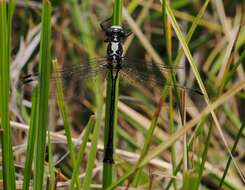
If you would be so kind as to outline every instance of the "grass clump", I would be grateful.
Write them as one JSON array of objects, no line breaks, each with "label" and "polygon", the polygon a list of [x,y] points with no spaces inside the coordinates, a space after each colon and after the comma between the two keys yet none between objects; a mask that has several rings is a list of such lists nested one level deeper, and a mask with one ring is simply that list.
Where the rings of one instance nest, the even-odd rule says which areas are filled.
[{"label": "grass clump", "polygon": [[[229,0],[225,1],[185,1],[169,0],[155,1],[151,0],[143,1],[90,1],[86,0],[52,1],[45,0],[41,3],[37,1],[10,1],[0,1],[0,105],[2,172],[3,189],[10,189],[46,189],[129,189],[133,188],[146,189],[244,189],[243,161],[244,121],[244,64],[245,50],[244,6],[242,2]],[[114,81],[112,73],[104,74],[98,66],[106,63],[106,51],[105,34],[100,27],[100,23],[111,17],[106,24],[120,26],[133,32],[124,42],[124,58],[133,61],[127,65],[139,64],[140,68],[136,66],[128,73],[122,73]],[[109,143],[113,149],[113,163],[103,162],[103,155]],[[167,81],[167,85],[159,87],[156,80],[160,78]],[[155,77],[148,72],[153,68],[157,71]],[[167,70],[161,71],[163,64],[168,66]],[[24,79],[25,85],[21,81],[22,77],[31,74]],[[51,67],[51,59],[54,59],[55,65]],[[37,80],[37,85],[33,90],[33,85]],[[199,88],[201,93],[195,93]]]}]

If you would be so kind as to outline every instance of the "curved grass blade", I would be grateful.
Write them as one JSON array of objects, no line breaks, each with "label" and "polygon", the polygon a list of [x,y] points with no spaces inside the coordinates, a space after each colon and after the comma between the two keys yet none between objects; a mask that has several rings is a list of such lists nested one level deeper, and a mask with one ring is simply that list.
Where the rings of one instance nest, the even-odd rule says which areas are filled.
[{"label": "curved grass blade", "polygon": [[46,140],[46,134],[48,123],[48,107],[49,85],[49,76],[51,64],[51,54],[50,50],[51,44],[51,4],[48,0],[44,0],[43,3],[42,24],[41,31],[40,59],[39,71],[41,72],[38,88],[38,97],[37,102],[38,116],[37,127],[38,129],[36,143],[35,160],[34,173],[35,171],[34,180],[34,190],[43,190],[43,183],[45,154]]},{"label": "curved grass blade", "polygon": [[[58,69],[57,60],[54,60],[53,63],[54,70],[54,74],[56,79],[57,99],[58,104],[62,118],[63,118],[65,133],[67,138],[68,148],[70,153],[72,164],[72,168],[76,167],[75,166],[76,160],[74,146],[72,142],[72,137],[71,133],[70,126],[68,119],[67,109],[65,105],[64,96],[63,94],[61,81],[59,79],[57,75],[58,75],[57,71]],[[76,179],[77,188],[80,189],[81,187],[79,178]]]}]

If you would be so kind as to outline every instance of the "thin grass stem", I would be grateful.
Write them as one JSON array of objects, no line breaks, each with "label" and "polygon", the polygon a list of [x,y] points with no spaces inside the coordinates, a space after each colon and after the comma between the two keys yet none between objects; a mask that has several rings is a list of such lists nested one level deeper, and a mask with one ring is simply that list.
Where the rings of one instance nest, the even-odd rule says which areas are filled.
[{"label": "thin grass stem", "polygon": [[11,51],[11,44],[12,22],[12,17],[14,8],[13,1],[9,1],[8,5],[6,1],[0,1],[0,98],[0,116],[1,118],[0,123],[2,132],[1,145],[2,149],[1,154],[2,152],[3,181],[4,189],[9,190],[16,189],[15,180],[15,175],[14,160],[12,146],[12,131],[10,126],[9,103],[10,78],[10,73]]},{"label": "thin grass stem", "polygon": [[48,110],[49,88],[49,77],[51,65],[51,54],[50,50],[51,44],[51,4],[48,0],[44,0],[43,3],[42,21],[41,32],[40,59],[39,72],[42,73],[40,77],[38,88],[37,105],[38,115],[37,119],[38,119],[36,128],[37,127],[38,129],[36,143],[35,159],[35,163],[34,167],[35,171],[34,180],[34,190],[43,190],[43,182],[45,162],[46,138],[46,134],[48,123]]}]

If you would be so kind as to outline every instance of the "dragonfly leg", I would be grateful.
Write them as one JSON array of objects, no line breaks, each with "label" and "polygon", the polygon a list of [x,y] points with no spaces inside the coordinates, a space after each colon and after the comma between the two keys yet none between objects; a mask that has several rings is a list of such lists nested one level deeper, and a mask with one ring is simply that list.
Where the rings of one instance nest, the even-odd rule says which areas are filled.
[{"label": "dragonfly leg", "polygon": [[128,30],[125,30],[125,35],[124,33],[125,38],[129,37],[133,32]]},{"label": "dragonfly leg", "polygon": [[110,21],[110,25],[111,25],[111,23],[112,17],[109,18],[100,23],[100,27],[101,27],[103,31],[107,31],[107,30],[110,26],[108,25]]}]

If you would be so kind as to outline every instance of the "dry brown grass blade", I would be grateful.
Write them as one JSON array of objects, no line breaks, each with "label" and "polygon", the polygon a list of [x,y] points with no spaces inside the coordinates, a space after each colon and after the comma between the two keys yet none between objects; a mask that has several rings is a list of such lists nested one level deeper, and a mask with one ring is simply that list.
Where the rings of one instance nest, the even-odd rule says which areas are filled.
[{"label": "dry brown grass blade", "polygon": [[[147,131],[151,123],[151,121],[139,113],[137,112],[136,111],[125,104],[119,101],[118,104],[118,106],[119,110],[128,115],[132,118],[134,118],[134,120],[138,123],[140,123]],[[155,132],[154,134],[160,139],[165,139],[169,136],[166,133],[159,129],[159,127],[156,127]]]},{"label": "dry brown grass blade", "polygon": [[[153,1],[154,0],[148,0],[150,1],[146,2],[146,4],[145,4],[143,9],[136,20],[137,25],[141,25],[147,15],[149,11],[149,9]],[[124,44],[124,52],[125,54],[128,48],[132,42],[135,36],[135,34],[132,34],[126,41]]]},{"label": "dry brown grass blade", "polygon": [[230,67],[229,66],[229,65],[232,52],[234,49],[236,44],[237,38],[239,34],[240,28],[240,24],[238,25],[236,25],[230,33],[230,38],[226,40],[228,40],[228,46],[224,57],[224,61],[221,68],[217,78],[219,82],[220,80],[221,82],[222,77],[224,77],[225,70]]},{"label": "dry brown grass blade", "polygon": [[[116,149],[116,154],[123,157],[124,158],[130,162],[135,163],[137,162],[140,156],[139,154],[120,149]],[[171,170],[172,167],[171,164],[165,161],[158,159],[152,159],[149,163],[156,167],[157,167],[160,169],[166,170]],[[67,143],[67,138],[65,135],[54,132],[50,132],[51,140],[54,142],[63,143]],[[13,121],[10,122],[10,123],[13,128],[25,131],[27,131],[29,130],[29,126],[24,124]],[[74,142],[77,146],[78,145],[81,143],[79,138],[72,138],[73,144]],[[102,144],[98,144],[97,149],[101,151],[105,150]],[[89,148],[91,147],[91,143],[89,141],[87,144],[87,148]]]},{"label": "dry brown grass blade", "polygon": [[229,22],[228,21],[226,17],[224,8],[223,1],[217,0],[213,1],[211,1],[214,5],[215,9],[216,8],[220,21],[222,24],[224,32],[228,40],[229,38],[230,40],[231,35],[230,30],[231,32],[231,27]]}]

